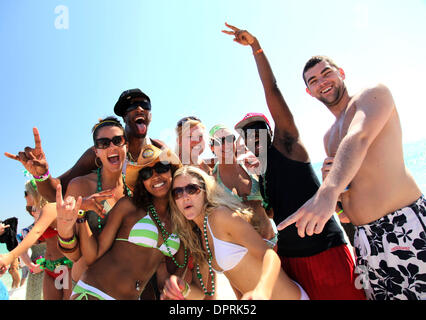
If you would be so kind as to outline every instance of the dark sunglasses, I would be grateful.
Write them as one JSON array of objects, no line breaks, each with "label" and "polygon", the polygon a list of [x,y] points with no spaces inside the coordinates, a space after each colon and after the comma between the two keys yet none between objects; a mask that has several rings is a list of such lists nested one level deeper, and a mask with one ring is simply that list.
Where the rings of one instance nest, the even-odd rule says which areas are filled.
[{"label": "dark sunglasses", "polygon": [[145,110],[150,111],[151,111],[151,105],[149,101],[145,100],[141,101],[134,101],[134,102],[129,104],[129,105],[125,110],[124,114],[125,114],[134,110],[140,107]]},{"label": "dark sunglasses", "polygon": [[123,134],[119,136],[115,136],[111,139],[107,138],[99,138],[95,140],[95,148],[100,149],[107,149],[110,145],[111,142],[116,146],[120,147],[124,145],[126,143],[126,139]]},{"label": "dark sunglasses", "polygon": [[224,142],[233,143],[237,140],[236,139],[234,135],[229,135],[221,138],[215,138],[211,140],[211,144],[212,146],[214,145],[218,146],[223,145],[226,143]]},{"label": "dark sunglasses", "polygon": [[147,180],[153,176],[154,169],[157,174],[162,174],[168,172],[170,169],[171,171],[171,165],[172,164],[168,163],[159,162],[152,167],[146,167],[140,170],[139,175],[143,181]]},{"label": "dark sunglasses", "polygon": [[188,116],[186,117],[185,117],[181,119],[177,122],[177,127],[179,127],[184,126],[182,125],[188,121],[193,120],[201,122],[202,121],[198,118],[194,116]]},{"label": "dark sunglasses", "polygon": [[185,193],[189,195],[193,195],[198,194],[204,189],[202,187],[196,184],[189,184],[183,187],[177,187],[172,189],[172,195],[174,199],[175,200],[179,199],[183,197]]},{"label": "dark sunglasses", "polygon": [[26,191],[24,191],[25,198],[26,197],[28,196],[28,192]]}]

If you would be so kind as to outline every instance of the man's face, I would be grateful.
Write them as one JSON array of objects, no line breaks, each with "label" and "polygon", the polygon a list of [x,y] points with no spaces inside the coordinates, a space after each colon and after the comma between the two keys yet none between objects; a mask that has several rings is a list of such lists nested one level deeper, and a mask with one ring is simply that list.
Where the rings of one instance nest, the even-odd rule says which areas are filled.
[{"label": "man's face", "polygon": [[256,123],[252,125],[248,125],[243,128],[243,135],[245,143],[248,149],[257,157],[267,153],[266,152],[268,147],[271,139],[269,132],[265,124],[261,123]]},{"label": "man's face", "polygon": [[[126,111],[123,117],[126,127],[125,129],[127,134],[138,138],[143,138],[146,136],[151,119],[152,116],[150,111],[146,110],[139,106],[140,107],[134,108],[128,112]],[[143,100],[142,98],[136,98],[131,101],[131,104],[138,101]]]},{"label": "man's face", "polygon": [[307,92],[313,97],[319,100],[327,106],[330,107],[335,105],[340,102],[346,90],[343,80],[345,79],[345,75],[342,69],[334,67],[325,61],[321,61],[306,71],[304,75],[307,85]]}]

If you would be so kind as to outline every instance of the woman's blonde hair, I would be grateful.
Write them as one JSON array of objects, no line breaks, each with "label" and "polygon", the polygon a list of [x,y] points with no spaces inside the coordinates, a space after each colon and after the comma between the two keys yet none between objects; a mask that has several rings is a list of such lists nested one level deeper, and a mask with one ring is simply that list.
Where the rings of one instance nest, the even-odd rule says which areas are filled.
[{"label": "woman's blonde hair", "polygon": [[[221,186],[217,184],[215,178],[209,175],[200,168],[193,166],[183,166],[174,173],[173,180],[180,176],[190,176],[197,179],[199,184],[205,192],[205,201],[203,209],[203,214],[208,216],[212,211],[220,207],[225,207],[252,223],[253,211],[243,205],[238,199],[227,193]],[[207,253],[203,248],[201,240],[202,232],[192,220],[188,220],[179,210],[174,199],[170,193],[170,202],[172,224],[175,228],[174,232],[178,234],[185,247],[190,251],[195,263],[202,264],[207,261]],[[254,226],[256,230],[258,226]]]},{"label": "woman's blonde hair", "polygon": [[25,183],[25,191],[30,195],[31,195],[34,200],[34,207],[36,207],[37,209],[41,209],[49,202],[41,196],[37,190],[37,188],[35,184],[35,181],[30,180]]}]

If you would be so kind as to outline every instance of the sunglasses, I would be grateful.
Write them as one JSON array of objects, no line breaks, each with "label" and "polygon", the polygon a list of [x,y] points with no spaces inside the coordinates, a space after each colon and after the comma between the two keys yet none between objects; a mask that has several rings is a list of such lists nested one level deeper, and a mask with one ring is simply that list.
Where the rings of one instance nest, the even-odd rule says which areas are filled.
[{"label": "sunglasses", "polygon": [[223,145],[226,143],[224,142],[233,143],[237,140],[236,139],[234,135],[229,135],[221,138],[215,138],[211,140],[211,144],[212,146],[214,145],[218,146]]},{"label": "sunglasses", "polygon": [[26,197],[28,196],[28,192],[26,191],[24,191],[25,198]]},{"label": "sunglasses", "polygon": [[111,142],[116,146],[120,147],[124,145],[126,143],[126,139],[123,134],[119,136],[115,136],[112,138],[111,139],[107,138],[99,138],[95,140],[95,148],[100,149],[107,149],[110,145]]},{"label": "sunglasses", "polygon": [[181,119],[177,122],[177,127],[180,127],[184,125],[184,123],[189,122],[187,121],[194,120],[200,122],[202,121],[198,118],[194,116],[188,116],[186,117],[185,117]]},{"label": "sunglasses", "polygon": [[171,165],[172,164],[168,163],[159,162],[152,167],[146,167],[140,170],[139,175],[143,181],[147,180],[153,176],[154,169],[157,174],[162,174],[168,172],[170,169],[171,171]]},{"label": "sunglasses", "polygon": [[125,114],[134,110],[140,107],[145,110],[150,111],[151,111],[151,105],[149,101],[145,100],[141,101],[135,101],[128,106],[125,110]]},{"label": "sunglasses", "polygon": [[188,195],[192,195],[199,194],[203,189],[202,187],[196,184],[189,184],[183,187],[177,187],[172,189],[172,195],[174,199],[175,200],[179,199],[183,197],[185,193]]}]

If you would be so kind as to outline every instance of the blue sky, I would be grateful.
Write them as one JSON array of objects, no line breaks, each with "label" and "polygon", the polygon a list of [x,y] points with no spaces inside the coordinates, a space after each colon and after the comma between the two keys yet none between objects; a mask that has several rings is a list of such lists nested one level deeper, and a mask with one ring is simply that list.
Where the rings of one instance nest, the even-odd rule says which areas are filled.
[{"label": "blue sky", "polygon": [[[247,112],[262,112],[270,117],[250,48],[234,44],[231,37],[221,33],[225,21],[249,31],[258,38],[272,66],[280,88],[292,110],[303,140],[314,163],[324,159],[322,136],[334,120],[324,106],[306,95],[301,73],[304,64],[312,55],[323,54],[330,56],[345,70],[350,94],[381,81],[389,86],[394,96],[402,123],[405,142],[426,139],[424,89],[426,47],[424,43],[426,27],[426,0],[391,1],[310,1],[246,0],[242,1],[162,0],[157,1],[137,0],[77,0],[11,1],[1,0],[0,5],[0,35],[2,42],[0,53],[0,92],[3,115],[4,136],[1,140],[1,152],[16,153],[28,145],[33,146],[32,126],[38,127],[52,173],[55,177],[70,168],[91,143],[91,128],[98,118],[113,114],[113,107],[122,90],[138,87],[151,97],[153,118],[148,134],[174,146],[174,125],[184,115],[198,115],[209,129],[218,122],[232,127]],[[0,159],[3,175],[0,187],[1,219],[12,216],[20,217],[21,227],[32,222],[25,212],[23,186],[26,180],[21,164],[2,155]],[[63,11],[55,13],[55,8],[62,5],[68,10],[68,29],[58,29],[55,23]]]}]

